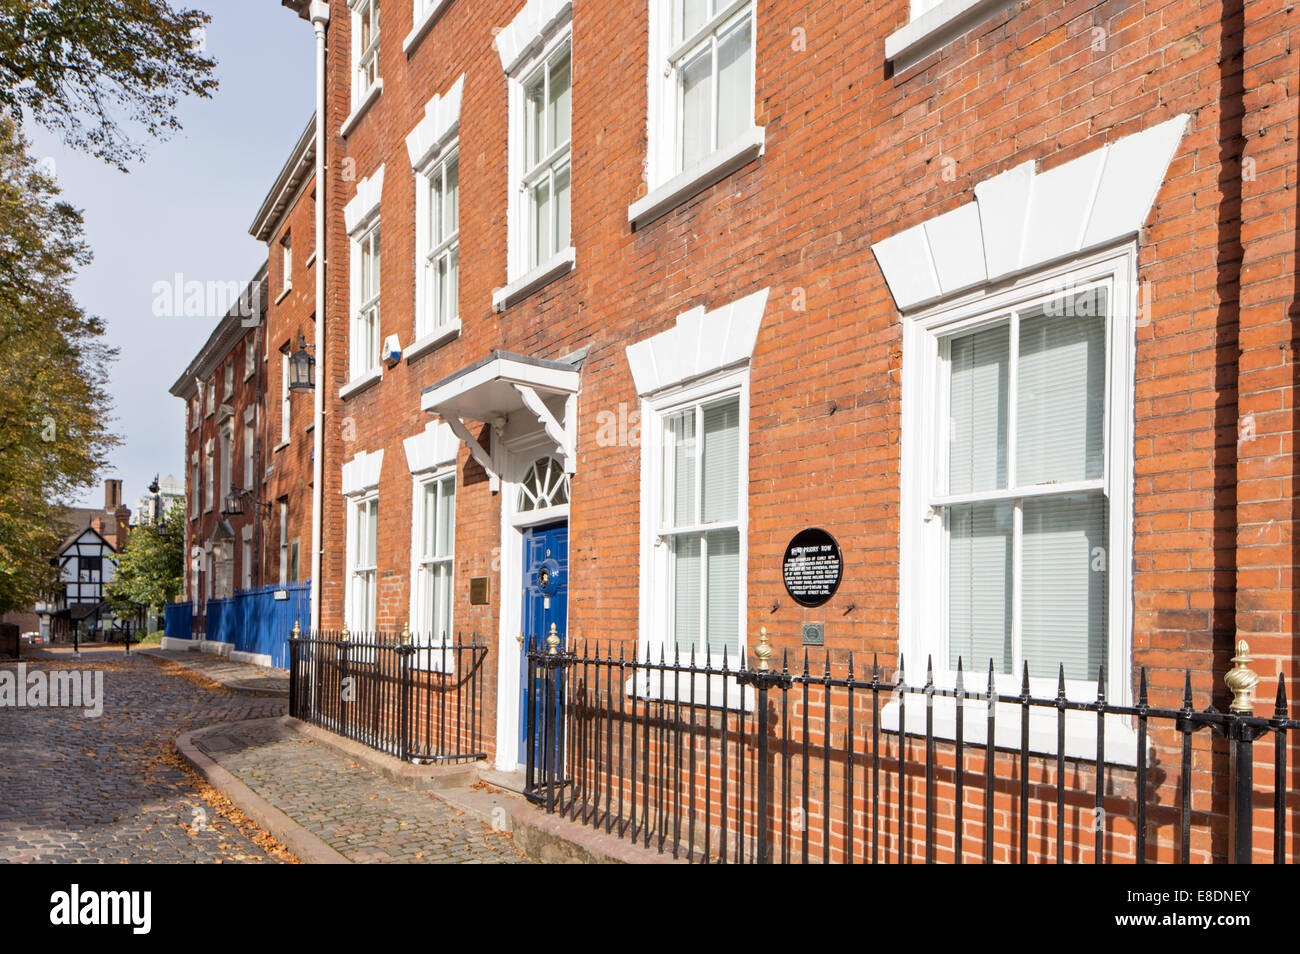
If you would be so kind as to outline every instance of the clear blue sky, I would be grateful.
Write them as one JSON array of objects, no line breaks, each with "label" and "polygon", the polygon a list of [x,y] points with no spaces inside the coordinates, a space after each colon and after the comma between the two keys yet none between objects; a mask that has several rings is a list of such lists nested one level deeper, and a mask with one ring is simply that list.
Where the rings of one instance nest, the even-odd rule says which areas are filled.
[{"label": "clear blue sky", "polygon": [[[211,100],[185,100],[178,111],[185,129],[169,141],[150,145],[148,158],[125,174],[90,157],[68,151],[57,137],[32,126],[27,130],[35,157],[52,158],[65,199],[84,211],[86,236],[95,259],[78,277],[74,289],[81,307],[104,318],[109,342],[121,351],[111,371],[114,430],[122,439],[102,477],[121,477],[125,501],[131,506],[157,472],[184,477],[184,408],[168,391],[215,326],[217,317],[154,317],[154,284],[182,273],[186,281],[247,282],[266,255],[265,247],[248,234],[248,226],[314,109],[313,28],[274,0],[187,0],[213,15],[206,37],[207,53],[217,59],[220,87]],[[77,503],[96,506],[102,502],[102,480]]]}]

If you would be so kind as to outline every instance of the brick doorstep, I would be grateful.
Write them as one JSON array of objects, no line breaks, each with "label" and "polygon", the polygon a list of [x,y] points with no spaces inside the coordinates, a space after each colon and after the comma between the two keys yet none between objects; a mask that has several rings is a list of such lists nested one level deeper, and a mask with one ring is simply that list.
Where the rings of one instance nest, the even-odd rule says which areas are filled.
[{"label": "brick doorstep", "polygon": [[265,726],[291,730],[349,759],[398,786],[427,793],[491,826],[501,826],[513,833],[516,843],[531,859],[544,863],[606,864],[610,863],[655,864],[685,863],[543,811],[490,778],[494,774],[484,762],[465,765],[414,765],[293,717],[280,717],[214,725],[179,736],[175,742],[181,755],[256,824],[284,843],[303,863],[348,864],[352,862],[257,793],[199,749],[196,740],[228,730]]}]

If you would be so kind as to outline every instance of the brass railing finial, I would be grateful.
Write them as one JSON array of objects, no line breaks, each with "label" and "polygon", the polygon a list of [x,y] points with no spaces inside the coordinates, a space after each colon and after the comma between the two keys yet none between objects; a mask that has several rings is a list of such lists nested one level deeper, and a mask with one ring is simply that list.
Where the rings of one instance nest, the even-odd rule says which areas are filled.
[{"label": "brass railing finial", "polygon": [[346,623],[345,623],[340,635],[340,639],[343,643],[349,641],[350,635]]},{"label": "brass railing finial", "polygon": [[292,629],[291,636],[296,639],[300,637],[301,629],[299,620],[295,620]]},{"label": "brass railing finial", "polygon": [[548,648],[548,654],[553,655],[557,654],[560,641],[557,631],[556,623],[552,623],[550,629],[550,633],[546,640]]},{"label": "brass railing finial", "polygon": [[409,619],[404,626],[399,638],[401,645],[411,645],[412,637],[409,628]]},{"label": "brass railing finial", "polygon": [[1249,664],[1252,660],[1247,642],[1240,639],[1236,645],[1236,655],[1232,658],[1233,668],[1225,674],[1224,681],[1233,694],[1233,699],[1228,711],[1235,713],[1252,714],[1254,707],[1253,693],[1260,680],[1259,675],[1249,668]]},{"label": "brass railing finial", "polygon": [[758,645],[755,650],[755,655],[757,659],[757,670],[765,672],[770,671],[770,661],[773,651],[768,639],[767,632],[765,627],[760,627],[760,639]]}]

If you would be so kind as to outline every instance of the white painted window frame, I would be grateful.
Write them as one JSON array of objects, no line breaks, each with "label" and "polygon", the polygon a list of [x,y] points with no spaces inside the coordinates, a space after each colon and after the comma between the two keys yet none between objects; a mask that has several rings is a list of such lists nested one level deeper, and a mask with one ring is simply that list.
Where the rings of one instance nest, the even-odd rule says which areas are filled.
[{"label": "white painted window frame", "polygon": [[[459,178],[460,174],[458,138],[454,137],[416,172],[416,342],[408,352],[420,344],[420,351],[454,335],[461,327],[459,304],[459,263],[456,270],[456,280],[451,291],[453,302],[450,311],[443,311],[434,294],[437,267],[443,261],[459,260],[459,225],[460,217]],[[446,197],[446,169],[454,161],[457,165],[456,210],[456,227],[436,241],[433,232],[433,213],[435,208],[441,209]]]},{"label": "white painted window frame", "polygon": [[380,367],[381,329],[381,275],[368,297],[362,299],[367,253],[378,258],[380,274],[382,266],[380,218],[376,215],[363,225],[352,238],[351,299],[350,372],[351,381],[356,382],[375,374]]},{"label": "white painted window frame", "polygon": [[292,240],[291,232],[286,230],[280,241],[282,264],[282,286],[280,295],[276,301],[282,300],[285,295],[292,290],[293,285],[292,280],[293,263]]},{"label": "white painted window frame", "polygon": [[403,52],[409,56],[412,51],[429,31],[444,9],[450,4],[451,0],[413,0],[413,11],[412,28],[403,41]]},{"label": "white painted window frame", "polygon": [[[369,508],[373,503],[375,510],[374,520],[378,520],[378,509],[379,495],[377,489],[349,498],[347,506],[346,551],[346,576],[345,617],[348,629],[353,638],[372,634],[376,631],[378,567],[378,546],[376,546],[375,564],[366,566],[357,564],[357,547],[363,527],[362,510],[366,511],[365,521],[371,519]],[[363,574],[369,577],[367,588],[368,606],[361,608],[357,606],[357,594],[358,580]]]},{"label": "white painted window frame", "polygon": [[243,528],[241,532],[241,569],[242,589],[247,590],[252,589],[253,571],[253,560],[252,525]]},{"label": "white painted window frame", "polygon": [[[641,658],[658,662],[661,656],[671,661],[675,652],[671,548],[660,519],[664,492],[664,420],[673,413],[696,406],[715,403],[732,396],[739,397],[739,465],[736,527],[739,533],[739,558],[740,578],[738,587],[739,653],[727,660],[729,668],[737,668],[747,650],[748,504],[750,399],[750,378],[748,365],[711,374],[686,384],[670,387],[641,398],[640,604],[639,651]],[[725,687],[717,676],[708,691],[712,704],[733,708],[752,708],[752,694],[730,680]],[[636,693],[657,698],[670,698],[675,690],[671,678],[661,682],[642,673]],[[676,690],[680,697],[702,703],[706,695],[703,677],[693,686],[679,682]],[[722,659],[712,659],[713,668],[721,668]],[[733,525],[729,522],[706,528],[719,529]]]},{"label": "white painted window frame", "polygon": [[281,500],[278,505],[279,526],[278,543],[278,580],[281,587],[285,586],[288,576],[288,501]]},{"label": "white painted window frame", "polygon": [[[380,80],[379,65],[379,48],[381,36],[381,26],[379,16],[379,0],[349,0],[352,28],[351,32],[352,68],[351,97],[352,109],[355,114]],[[372,18],[371,42],[363,50],[362,43],[362,21],[368,12]]]},{"label": "white painted window frame", "polygon": [[205,503],[204,512],[211,512],[214,504],[214,488],[215,480],[213,440],[209,439],[205,444],[204,457],[204,478],[205,490],[204,499]]},{"label": "white painted window frame", "polygon": [[289,382],[291,358],[288,345],[280,353],[280,430],[279,443],[280,447],[287,445],[291,439],[291,406]]},{"label": "white painted window frame", "polygon": [[[678,44],[674,39],[674,11],[677,0],[649,0],[647,111],[647,147],[645,177],[648,193],[629,208],[627,217],[634,228],[641,227],[761,155],[765,144],[765,129],[757,125],[752,108],[748,123],[742,133],[729,142],[715,142],[713,151],[688,167],[683,164],[684,136],[682,126],[680,66],[703,43],[725,31],[747,11],[751,19],[752,50],[750,60],[751,107],[755,104],[758,49],[758,5],[756,0],[733,0],[696,32]],[[715,75],[712,83],[716,140],[717,81],[715,53]]]},{"label": "white painted window frame", "polygon": [[[507,75],[509,132],[508,136],[507,285],[494,293],[494,308],[499,311],[573,269],[576,262],[572,233],[572,123],[568,142],[556,149],[530,170],[525,170],[525,126],[526,114],[524,93],[527,81],[564,46],[568,44],[570,59],[570,117],[575,113],[576,101],[573,96],[573,73],[572,20],[570,11],[548,34],[532,53],[515,64]],[[570,235],[567,247],[555,250],[546,260],[530,265],[531,228],[529,184],[544,171],[551,171],[566,159],[570,165]]]},{"label": "white painted window frame", "polygon": [[[943,496],[936,489],[941,470],[938,430],[944,423],[942,338],[995,321],[1013,308],[1087,284],[1108,283],[1111,308],[1106,334],[1107,360],[1105,451],[1102,481],[1085,482],[1102,486],[1109,500],[1107,700],[1116,705],[1132,704],[1132,625],[1134,334],[1137,304],[1136,247],[1130,243],[1035,272],[1012,283],[970,293],[903,317],[902,440],[900,487],[900,577],[899,648],[905,658],[907,683],[924,685],[930,660],[936,686],[952,688],[957,673],[949,666],[946,637],[947,591],[941,506],[960,498]],[[1136,740],[1126,722],[1117,718],[1107,723],[1107,760],[1132,764],[1136,755]],[[1096,720],[1085,713],[1081,719],[1067,718],[1067,754],[1087,754],[1095,744]],[[1056,713],[1035,711],[1030,735],[1033,752],[1056,752]],[[1066,680],[1066,696],[1083,702],[1097,699],[1096,681]],[[965,669],[966,688],[981,692],[987,685],[987,660]],[[952,735],[951,700],[936,699],[936,733]],[[999,694],[1019,695],[1021,672],[994,675]],[[1037,677],[1030,679],[1031,693],[1039,697],[1055,697],[1057,678]],[[882,725],[898,729],[897,702],[891,702],[882,713]],[[922,719],[924,706],[908,706],[908,732],[917,730],[912,720]],[[1009,713],[998,721],[1016,732],[1018,746],[1019,721]],[[979,719],[967,704],[967,736]]]},{"label": "white painted window frame", "polygon": [[244,427],[244,472],[242,484],[244,489],[251,491],[255,489],[255,462],[256,426],[253,413],[245,414]]},{"label": "white painted window frame", "polygon": [[510,190],[512,210],[508,226],[513,253],[510,259],[510,277],[512,281],[534,270],[542,268],[572,247],[572,230],[564,248],[557,247],[544,259],[534,254],[535,210],[531,195],[532,189],[544,179],[549,180],[553,211],[559,207],[554,203],[554,172],[567,164],[570,172],[570,197],[572,197],[572,123],[570,127],[570,137],[533,165],[528,164],[526,153],[527,140],[525,91],[532,80],[541,72],[545,89],[549,89],[549,64],[567,46],[570,63],[570,116],[573,116],[573,64],[572,27],[570,21],[556,31],[537,53],[521,62],[510,75],[510,139],[511,175]]},{"label": "white painted window frame", "polygon": [[[418,649],[412,664],[419,669],[451,673],[455,667],[454,653],[445,655],[436,650],[455,645],[455,536],[457,488],[455,464],[412,476],[413,491],[412,506],[410,619],[408,628],[412,634],[412,642]],[[425,494],[430,485],[436,487],[446,483],[451,485],[452,534],[450,552],[426,560],[424,556]],[[449,568],[449,621],[447,633],[439,639],[426,622],[431,610],[425,599],[427,577],[436,563]]]},{"label": "white painted window frame", "polygon": [[245,342],[245,358],[244,379],[247,380],[254,375],[256,368],[256,347],[257,337],[255,333],[249,335]]}]

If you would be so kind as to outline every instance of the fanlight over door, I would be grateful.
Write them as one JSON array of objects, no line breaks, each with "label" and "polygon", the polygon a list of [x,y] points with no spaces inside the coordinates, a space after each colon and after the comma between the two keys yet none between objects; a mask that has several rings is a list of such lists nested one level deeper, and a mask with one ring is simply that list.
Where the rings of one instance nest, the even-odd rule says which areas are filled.
[{"label": "fanlight over door", "polygon": [[541,510],[569,503],[569,478],[560,462],[555,458],[547,456],[538,459],[532,464],[520,485],[518,505],[519,512],[525,512]]}]

